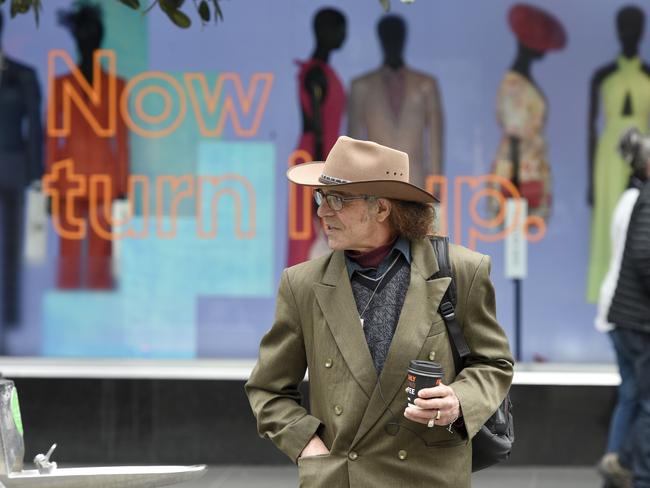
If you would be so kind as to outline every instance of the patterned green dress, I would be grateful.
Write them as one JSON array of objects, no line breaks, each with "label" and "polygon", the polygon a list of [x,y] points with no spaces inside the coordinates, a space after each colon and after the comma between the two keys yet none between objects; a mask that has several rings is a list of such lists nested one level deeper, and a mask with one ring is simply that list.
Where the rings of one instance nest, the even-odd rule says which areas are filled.
[{"label": "patterned green dress", "polygon": [[[618,143],[623,132],[632,127],[636,127],[643,133],[647,132],[650,113],[650,77],[643,71],[640,59],[619,57],[617,70],[603,80],[600,94],[603,105],[605,124],[597,145],[594,170],[594,203],[592,221],[590,260],[588,274],[587,301],[597,302],[600,286],[607,272],[611,250],[609,234],[613,212],[619,198],[627,186],[630,174],[630,166],[623,161],[618,151]],[[624,110],[627,104],[630,110]]]}]

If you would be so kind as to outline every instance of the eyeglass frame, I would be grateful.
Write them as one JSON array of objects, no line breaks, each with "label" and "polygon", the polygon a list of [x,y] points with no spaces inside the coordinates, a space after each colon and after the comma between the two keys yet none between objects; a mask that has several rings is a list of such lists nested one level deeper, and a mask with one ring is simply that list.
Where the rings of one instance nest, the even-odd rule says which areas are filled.
[{"label": "eyeglass frame", "polygon": [[[344,197],[340,195],[332,193],[324,193],[321,188],[313,190],[314,199],[319,208],[325,200],[328,205],[333,211],[338,212],[342,211],[345,205],[345,202],[355,200],[369,200],[377,198],[377,197],[370,195],[364,195],[356,196]],[[341,202],[333,205],[330,200],[331,197],[336,202]]]}]

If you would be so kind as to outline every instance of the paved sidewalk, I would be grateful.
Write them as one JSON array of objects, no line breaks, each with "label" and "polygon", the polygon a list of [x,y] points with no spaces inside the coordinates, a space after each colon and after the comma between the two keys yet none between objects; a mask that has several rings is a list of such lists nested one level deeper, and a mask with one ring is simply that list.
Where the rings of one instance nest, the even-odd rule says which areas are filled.
[{"label": "paved sidewalk", "polygon": [[[500,467],[490,469],[476,474],[472,483],[473,488],[597,488],[603,485],[594,468],[586,467]],[[177,486],[184,488],[292,488],[298,486],[297,470],[292,466],[273,467],[265,466],[214,466],[209,468],[205,477],[198,481]]]}]

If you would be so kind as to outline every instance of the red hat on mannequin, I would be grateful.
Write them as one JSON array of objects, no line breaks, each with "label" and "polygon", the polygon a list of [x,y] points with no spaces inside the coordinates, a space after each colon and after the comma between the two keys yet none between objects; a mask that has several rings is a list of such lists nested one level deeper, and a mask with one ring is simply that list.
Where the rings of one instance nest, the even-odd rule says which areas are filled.
[{"label": "red hat on mannequin", "polygon": [[542,52],[562,49],[566,43],[566,32],[559,20],[549,13],[536,7],[525,4],[516,4],[510,9],[509,16],[509,23],[518,40],[525,46],[531,49]]}]

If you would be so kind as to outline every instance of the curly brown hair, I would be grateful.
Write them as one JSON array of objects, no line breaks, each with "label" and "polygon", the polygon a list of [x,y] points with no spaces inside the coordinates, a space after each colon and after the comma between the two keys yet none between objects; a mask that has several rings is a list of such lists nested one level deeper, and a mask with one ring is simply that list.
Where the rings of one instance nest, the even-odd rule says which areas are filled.
[{"label": "curly brown hair", "polygon": [[403,236],[411,241],[424,238],[429,235],[433,234],[434,230],[435,210],[432,204],[389,199],[392,205],[390,214],[388,218],[389,223],[394,232]]}]

